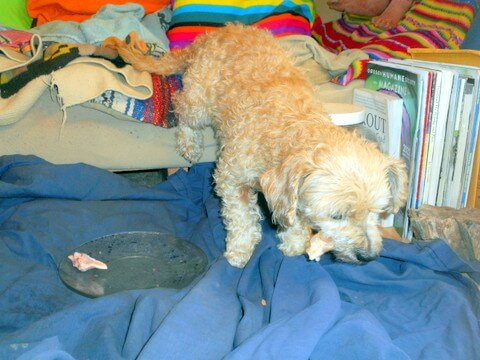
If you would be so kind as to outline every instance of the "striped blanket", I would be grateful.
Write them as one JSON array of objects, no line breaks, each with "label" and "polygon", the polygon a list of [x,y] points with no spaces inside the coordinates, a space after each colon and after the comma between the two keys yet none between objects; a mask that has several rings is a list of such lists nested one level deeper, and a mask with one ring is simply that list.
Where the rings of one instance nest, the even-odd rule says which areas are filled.
[{"label": "striped blanket", "polygon": [[[353,48],[361,49],[367,53],[370,59],[409,58],[408,48],[425,48],[458,49],[463,41],[468,30],[473,20],[477,6],[475,0],[421,0],[415,2],[402,21],[395,28],[385,31],[374,26],[369,18],[344,14],[341,19],[323,24],[320,17],[316,17],[312,30],[312,36],[324,47],[336,53]],[[366,74],[366,65],[369,60],[362,60],[353,62],[346,72],[334,78],[332,82],[342,85],[347,85],[352,79],[364,79]]]},{"label": "striped blanket", "polygon": [[314,19],[314,5],[312,0],[259,0],[255,1],[247,0],[173,0],[173,10],[171,23],[167,33],[171,49],[183,48],[193,41],[198,35],[221,26],[229,22],[237,22],[262,28],[267,29],[276,36],[297,35],[305,35],[310,36],[311,27]]},{"label": "striped blanket", "polygon": [[132,98],[117,91],[107,90],[99,96],[86,103],[82,106],[94,108],[120,118],[147,123],[165,128],[169,128],[177,126],[177,119],[173,111],[172,96],[174,93],[182,88],[181,75],[159,76],[152,73],[152,96],[146,100]]}]

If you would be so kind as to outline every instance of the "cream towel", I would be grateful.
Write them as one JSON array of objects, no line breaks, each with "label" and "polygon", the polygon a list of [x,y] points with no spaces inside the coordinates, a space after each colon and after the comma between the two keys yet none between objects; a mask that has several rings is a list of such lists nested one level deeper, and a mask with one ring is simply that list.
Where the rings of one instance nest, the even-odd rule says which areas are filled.
[{"label": "cream towel", "polygon": [[153,94],[151,75],[146,72],[139,72],[128,65],[122,68],[118,68],[108,60],[88,57],[82,57],[74,60],[64,67],[48,75],[44,75],[34,79],[8,99],[0,99],[0,125],[6,125],[19,120],[35,103],[43,92],[50,87],[53,96],[58,97],[59,105],[62,109],[88,101],[108,90],[114,90],[122,93],[127,96],[139,99],[147,99]]},{"label": "cream towel", "polygon": [[358,60],[368,59],[368,55],[363,51],[359,49],[352,49],[343,51],[339,54],[335,54],[322,47],[316,40],[311,37],[303,35],[295,35],[284,37],[279,39],[281,45],[287,49],[295,57],[295,65],[303,71],[314,85],[319,85],[328,82],[334,76],[342,73],[346,71],[348,67],[353,61]]}]

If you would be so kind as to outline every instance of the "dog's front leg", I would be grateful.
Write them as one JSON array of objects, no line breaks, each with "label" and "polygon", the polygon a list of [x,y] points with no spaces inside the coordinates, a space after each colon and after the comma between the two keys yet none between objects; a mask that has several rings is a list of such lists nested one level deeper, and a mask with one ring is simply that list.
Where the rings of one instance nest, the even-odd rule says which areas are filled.
[{"label": "dog's front leg", "polygon": [[294,256],[301,255],[306,253],[306,249],[312,235],[311,228],[303,221],[297,218],[297,220],[289,227],[280,230],[278,234],[279,240],[280,238],[280,243],[278,247],[284,255],[289,256]]},{"label": "dog's front leg", "polygon": [[227,172],[217,171],[215,175],[216,187],[216,191],[222,200],[221,214],[227,231],[225,257],[232,266],[243,268],[252,256],[255,246],[261,239],[261,227],[260,223],[261,215],[260,209],[257,203],[257,193],[250,187],[246,185],[239,185],[227,170]]},{"label": "dog's front leg", "polygon": [[260,210],[257,204],[257,195],[249,186],[243,186],[235,188],[228,196],[222,198],[223,204],[222,213],[227,231],[225,256],[228,262],[233,266],[243,268],[250,259],[253,253],[255,247],[261,239]]}]

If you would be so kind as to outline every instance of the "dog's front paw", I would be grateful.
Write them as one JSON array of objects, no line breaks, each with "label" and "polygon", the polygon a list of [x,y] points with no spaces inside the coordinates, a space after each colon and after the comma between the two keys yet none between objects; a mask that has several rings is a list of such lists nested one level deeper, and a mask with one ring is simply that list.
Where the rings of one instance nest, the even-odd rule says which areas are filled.
[{"label": "dog's front paw", "polygon": [[240,268],[244,268],[245,266],[248,262],[250,260],[251,254],[247,254],[243,252],[233,251],[226,251],[225,253],[224,251],[224,256],[227,260],[229,264],[235,267]]},{"label": "dog's front paw", "polygon": [[286,256],[296,256],[301,255],[305,253],[305,248],[304,244],[298,243],[282,243],[278,245],[278,249]]},{"label": "dog's front paw", "polygon": [[290,227],[278,233],[278,236],[280,240],[280,244],[278,246],[279,250],[286,256],[294,256],[303,255],[305,252],[307,243],[310,237],[310,230],[308,227],[298,226],[300,224],[296,223],[295,226]]},{"label": "dog's front paw", "polygon": [[177,149],[181,156],[185,158],[188,161],[193,163],[198,161],[200,159],[203,152],[203,137],[200,131],[194,130],[188,127],[180,126],[176,133],[177,145]]}]

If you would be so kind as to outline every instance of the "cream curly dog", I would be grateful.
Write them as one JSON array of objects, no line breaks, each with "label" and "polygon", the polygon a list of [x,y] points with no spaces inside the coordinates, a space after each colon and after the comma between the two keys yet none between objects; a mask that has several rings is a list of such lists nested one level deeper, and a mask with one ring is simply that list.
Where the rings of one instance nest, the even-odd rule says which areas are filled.
[{"label": "cream curly dog", "polygon": [[257,193],[262,191],[279,229],[280,251],[290,256],[308,253],[311,258],[318,258],[323,252],[332,250],[337,259],[357,264],[377,257],[382,246],[382,239],[377,228],[380,213],[395,212],[403,205],[407,195],[407,177],[404,163],[382,154],[375,145],[368,143],[356,134],[332,124],[328,116],[322,112],[321,100],[315,97],[312,85],[293,64],[293,60],[269,32],[255,28],[230,24],[201,36],[186,49],[167,53],[159,60],[144,56],[132,48],[119,49],[120,56],[137,68],[161,75],[183,73],[184,89],[174,97],[174,104],[179,123],[177,135],[178,149],[187,160],[194,162],[198,160],[203,150],[202,128],[212,125],[220,144],[218,162],[214,176],[217,193],[223,202],[221,212],[227,232],[225,257],[232,266],[244,267],[252,255],[255,246],[261,239],[261,211],[257,202]]}]

